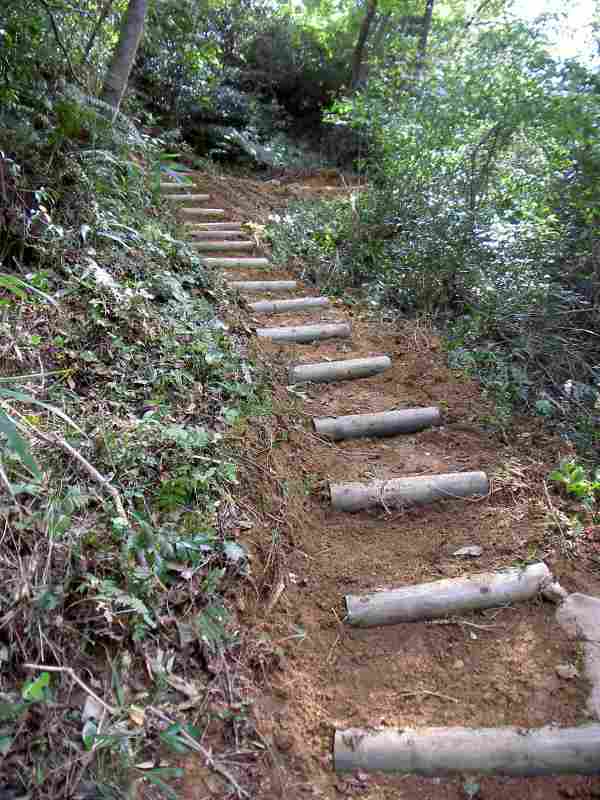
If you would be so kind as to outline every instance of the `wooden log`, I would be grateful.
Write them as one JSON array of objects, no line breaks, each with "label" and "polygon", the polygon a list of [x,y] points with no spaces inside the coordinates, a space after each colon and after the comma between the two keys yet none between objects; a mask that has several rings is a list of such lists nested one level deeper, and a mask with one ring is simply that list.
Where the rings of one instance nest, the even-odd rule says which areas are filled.
[{"label": "wooden log", "polygon": [[238,251],[252,251],[255,247],[255,243],[251,241],[198,241],[190,243],[192,247],[199,252]]},{"label": "wooden log", "polygon": [[160,190],[168,192],[170,191],[185,192],[194,187],[194,183],[190,181],[182,182],[166,182],[160,181]]},{"label": "wooden log", "polygon": [[258,258],[244,257],[206,257],[202,259],[207,266],[229,268],[227,267],[240,268],[259,268],[268,267],[270,262],[266,258],[256,257]]},{"label": "wooden log", "polygon": [[238,228],[229,230],[194,230],[189,233],[195,240],[204,241],[220,241],[239,240],[243,233],[239,227]]},{"label": "wooden log", "polygon": [[264,291],[271,292],[295,290],[298,285],[296,281],[232,281],[228,283],[228,287],[239,291],[254,292],[260,292]]},{"label": "wooden log", "polygon": [[203,208],[187,207],[180,209],[181,213],[191,216],[221,217],[225,215],[225,211],[223,209],[213,208]]},{"label": "wooden log", "polygon": [[206,194],[193,194],[187,193],[175,194],[171,194],[173,193],[164,195],[167,199],[176,201],[180,202],[184,201],[189,202],[206,202],[210,199],[210,195]]},{"label": "wooden log", "polygon": [[471,729],[459,727],[440,727],[420,729],[337,730],[333,739],[334,769],[338,772],[355,771],[414,774],[431,777],[467,773],[529,777],[548,775],[572,774],[593,775],[600,774],[600,724],[591,724],[572,728],[549,726],[537,729],[510,727]]},{"label": "wooden log", "polygon": [[254,302],[249,304],[250,309],[254,312],[259,313],[283,313],[291,311],[302,310],[329,306],[329,299],[326,297],[304,297],[285,300],[265,300]]},{"label": "wooden log", "polygon": [[345,595],[345,602],[347,611],[346,620],[350,625],[357,627],[370,627],[437,618],[455,613],[498,606],[510,602],[521,602],[537,596],[552,579],[549,569],[542,561],[523,568],[511,568],[500,572],[475,574],[467,577],[447,579],[358,595]]},{"label": "wooden log", "polygon": [[446,498],[462,498],[488,495],[489,483],[484,472],[464,472],[408,477],[386,480],[375,480],[367,483],[351,482],[330,484],[331,504],[336,511],[355,512],[377,507],[395,509],[413,505],[425,504]]},{"label": "wooden log", "polygon": [[346,338],[350,337],[352,332],[350,323],[325,323],[310,325],[261,328],[257,328],[256,333],[259,338],[266,338],[274,341],[285,342],[307,343],[318,340],[324,340],[334,338]]},{"label": "wooden log", "polygon": [[241,232],[242,228],[242,224],[234,221],[227,222],[209,222],[203,223],[187,222],[185,223],[192,236],[196,232],[206,232],[229,231],[233,232],[236,231]]},{"label": "wooden log", "polygon": [[441,417],[439,409],[434,407],[398,410],[379,413],[343,416],[335,418],[315,418],[313,422],[316,433],[336,441],[363,437],[390,436],[400,433],[411,433],[433,425],[440,425]]},{"label": "wooden log", "polygon": [[386,356],[343,360],[339,361],[297,365],[290,368],[288,374],[288,380],[289,384],[332,382],[373,376],[391,367],[391,359]]}]

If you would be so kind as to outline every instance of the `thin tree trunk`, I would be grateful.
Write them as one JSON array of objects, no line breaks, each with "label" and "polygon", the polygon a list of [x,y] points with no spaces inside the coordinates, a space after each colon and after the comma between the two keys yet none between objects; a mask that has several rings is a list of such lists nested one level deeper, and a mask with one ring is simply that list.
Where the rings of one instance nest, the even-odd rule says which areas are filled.
[{"label": "thin tree trunk", "polygon": [[361,78],[362,63],[366,44],[369,34],[372,22],[377,10],[378,0],[367,0],[367,8],[361,26],[352,59],[352,69],[351,86],[352,90],[356,90],[360,84]]},{"label": "thin tree trunk", "polygon": [[415,81],[418,85],[422,80],[427,52],[427,44],[431,28],[433,9],[435,0],[426,0],[426,6],[423,18],[422,28],[417,48],[417,52],[415,68]]},{"label": "thin tree trunk", "polygon": [[102,93],[102,99],[118,111],[128,84],[129,77],[142,36],[147,7],[147,0],[129,0],[129,4],[122,23],[119,40],[107,73]]},{"label": "thin tree trunk", "polygon": [[87,62],[95,42],[97,36],[104,22],[108,16],[112,8],[113,0],[106,0],[95,25],[92,31],[84,52],[84,60]]}]

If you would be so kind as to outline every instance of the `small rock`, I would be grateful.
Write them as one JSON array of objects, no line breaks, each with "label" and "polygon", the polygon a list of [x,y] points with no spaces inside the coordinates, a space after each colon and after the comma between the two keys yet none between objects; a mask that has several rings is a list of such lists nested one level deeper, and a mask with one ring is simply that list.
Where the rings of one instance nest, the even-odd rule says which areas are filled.
[{"label": "small rock", "polygon": [[460,548],[451,555],[458,557],[476,557],[481,556],[483,552],[483,548],[479,546],[475,545],[471,545]]},{"label": "small rock", "polygon": [[456,659],[453,663],[452,667],[457,670],[461,670],[463,669],[465,665],[463,660],[461,659]]},{"label": "small rock", "polygon": [[559,677],[567,680],[571,680],[579,677],[579,673],[577,669],[574,665],[570,664],[560,664],[556,666],[555,670]]},{"label": "small rock", "polygon": [[284,733],[276,733],[274,736],[274,741],[277,747],[280,751],[285,752],[291,749],[293,742],[292,737]]},{"label": "small rock", "polygon": [[557,582],[553,582],[542,588],[542,594],[544,598],[555,603],[559,603],[566,599],[570,594]]}]

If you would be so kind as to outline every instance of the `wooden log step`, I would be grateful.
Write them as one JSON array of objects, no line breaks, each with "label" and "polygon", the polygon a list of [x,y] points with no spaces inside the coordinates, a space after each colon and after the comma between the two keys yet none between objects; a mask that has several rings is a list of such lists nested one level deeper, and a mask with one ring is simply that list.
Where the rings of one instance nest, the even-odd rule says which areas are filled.
[{"label": "wooden log step", "polygon": [[180,209],[181,213],[186,214],[190,216],[200,216],[217,217],[221,217],[225,215],[225,211],[223,209],[213,208],[204,208],[186,207]]},{"label": "wooden log step", "polygon": [[546,586],[552,583],[553,578],[546,564],[539,562],[523,568],[512,568],[499,572],[475,574],[467,577],[447,579],[358,595],[345,595],[347,614],[345,619],[350,625],[363,628],[433,619],[477,609],[486,609],[507,603],[520,602],[534,598],[543,591]]},{"label": "wooden log step", "polygon": [[343,361],[326,362],[311,364],[297,365],[290,368],[288,374],[288,380],[289,384],[332,382],[341,380],[356,379],[373,376],[391,367],[391,359],[386,356],[375,357],[343,360]]},{"label": "wooden log step", "polygon": [[262,328],[257,328],[256,333],[259,338],[266,338],[274,341],[285,342],[307,343],[318,340],[324,340],[334,338],[347,338],[351,336],[351,323],[333,323],[331,324],[319,324],[299,326],[293,326]]},{"label": "wooden log step", "polygon": [[258,313],[283,313],[291,311],[325,307],[329,306],[329,299],[326,297],[304,297],[285,300],[263,300],[255,302],[249,304],[251,311]]},{"label": "wooden log step", "polygon": [[462,774],[506,775],[524,777],[571,774],[600,775],[600,724],[593,723],[571,728],[562,728],[552,725],[537,729],[510,727],[471,729],[459,727],[440,727],[411,730],[406,728],[360,729],[335,730],[333,750],[334,768],[337,772],[356,771],[414,774],[429,777]]},{"label": "wooden log step", "polygon": [[242,224],[234,221],[229,221],[227,222],[208,222],[202,223],[186,222],[186,226],[190,229],[191,236],[198,232],[205,232],[228,231],[233,232],[242,230]]},{"label": "wooden log step", "polygon": [[440,424],[441,418],[439,409],[434,407],[397,410],[379,413],[351,415],[334,418],[315,418],[313,422],[316,433],[336,441],[363,437],[390,436],[402,433],[412,433],[430,426]]},{"label": "wooden log step", "polygon": [[259,268],[268,267],[270,263],[268,259],[260,257],[255,258],[247,257],[206,257],[202,259],[206,265],[215,267],[234,268]]},{"label": "wooden log step", "polygon": [[450,498],[483,497],[489,493],[489,480],[484,472],[462,472],[399,478],[387,480],[376,480],[366,483],[355,482],[333,483],[329,485],[332,507],[339,511],[354,512],[379,507],[387,509],[399,509],[407,506],[426,504],[438,500]]},{"label": "wooden log step", "polygon": [[160,190],[167,192],[173,191],[182,192],[188,191],[190,188],[194,188],[194,184],[190,181],[182,182],[166,182],[160,181]]},{"label": "wooden log step", "polygon": [[239,291],[254,292],[260,292],[264,291],[271,292],[295,290],[298,285],[296,281],[232,281],[228,283],[228,287]]},{"label": "wooden log step", "polygon": [[254,242],[250,241],[241,241],[237,240],[233,241],[200,241],[192,242],[191,245],[194,249],[200,252],[238,251],[246,251],[253,250],[256,246]]},{"label": "wooden log step", "polygon": [[230,230],[195,230],[188,232],[195,240],[212,240],[217,241],[239,240],[244,234],[240,227]]},{"label": "wooden log step", "polygon": [[206,202],[210,199],[210,195],[206,194],[192,194],[188,193],[184,194],[165,194],[165,197],[170,200],[192,202]]}]

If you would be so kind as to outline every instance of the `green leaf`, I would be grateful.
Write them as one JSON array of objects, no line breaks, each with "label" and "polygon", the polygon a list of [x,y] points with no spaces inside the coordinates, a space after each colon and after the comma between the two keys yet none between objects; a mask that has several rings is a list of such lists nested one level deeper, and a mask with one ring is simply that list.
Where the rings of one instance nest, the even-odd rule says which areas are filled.
[{"label": "green leaf", "polygon": [[168,772],[168,768],[164,768],[147,771],[143,771],[144,778],[157,787],[164,793],[169,800],[179,800],[179,795],[161,779],[161,775],[166,775],[166,777],[181,777],[183,774],[183,770],[174,768]]},{"label": "green leaf", "polygon": [[200,637],[210,649],[215,650],[218,646],[226,641],[227,635],[225,626],[229,620],[229,612],[222,606],[209,606],[195,618],[194,623]]},{"label": "green leaf", "polygon": [[178,754],[184,754],[188,752],[190,748],[189,745],[179,735],[183,729],[180,724],[174,724],[160,734],[160,739],[174,752]]},{"label": "green leaf", "polygon": [[0,287],[5,288],[21,299],[26,299],[27,295],[23,288],[23,282],[16,278],[5,274],[0,274]]},{"label": "green leaf", "polygon": [[97,732],[97,726],[95,721],[90,718],[85,722],[82,732],[82,738],[85,750],[90,751],[93,747]]},{"label": "green leaf", "polygon": [[9,416],[0,408],[0,433],[2,433],[8,438],[8,448],[15,452],[22,462],[38,480],[42,477],[41,473],[31,453],[28,445],[26,441],[19,433],[15,425]]},{"label": "green leaf", "polygon": [[48,672],[43,672],[36,680],[26,683],[21,693],[24,700],[32,702],[36,702],[45,699],[47,689],[50,683],[50,676]]}]

